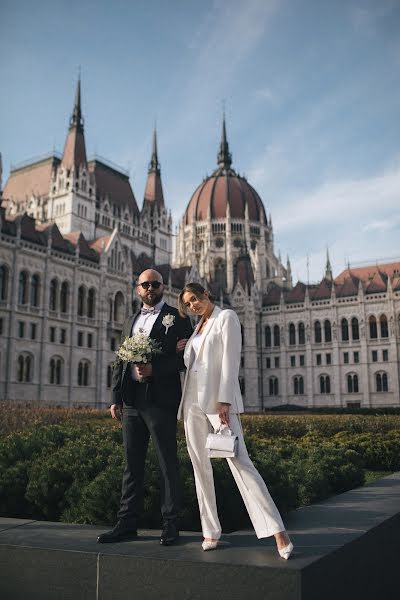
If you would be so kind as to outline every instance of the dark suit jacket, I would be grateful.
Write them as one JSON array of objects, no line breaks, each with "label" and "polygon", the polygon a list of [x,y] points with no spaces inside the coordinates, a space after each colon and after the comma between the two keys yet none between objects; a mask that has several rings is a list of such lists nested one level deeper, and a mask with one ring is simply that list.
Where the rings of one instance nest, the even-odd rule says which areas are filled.
[{"label": "dark suit jacket", "polygon": [[[184,369],[183,352],[176,353],[177,340],[191,337],[192,328],[188,317],[182,318],[176,308],[169,306],[165,302],[156,320],[150,333],[150,337],[160,342],[162,347],[162,354],[155,356],[152,361],[153,371],[152,377],[147,385],[147,400],[155,402],[170,405],[176,410],[179,404],[181,393],[181,386],[179,372]],[[125,400],[129,404],[134,392],[130,370],[126,363],[117,363],[113,370],[112,385],[112,404],[122,405]],[[137,318],[137,314],[125,320],[122,335],[122,340],[131,334],[133,322]],[[175,317],[174,323],[167,331],[161,320],[169,313]]]}]

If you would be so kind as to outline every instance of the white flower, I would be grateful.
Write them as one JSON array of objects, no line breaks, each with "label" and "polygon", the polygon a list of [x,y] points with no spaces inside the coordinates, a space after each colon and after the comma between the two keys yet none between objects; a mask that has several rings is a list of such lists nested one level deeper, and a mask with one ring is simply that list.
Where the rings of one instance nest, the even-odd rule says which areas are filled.
[{"label": "white flower", "polygon": [[170,327],[174,325],[175,317],[175,316],[171,314],[168,314],[163,317],[162,324],[165,328],[165,333],[166,335]]}]

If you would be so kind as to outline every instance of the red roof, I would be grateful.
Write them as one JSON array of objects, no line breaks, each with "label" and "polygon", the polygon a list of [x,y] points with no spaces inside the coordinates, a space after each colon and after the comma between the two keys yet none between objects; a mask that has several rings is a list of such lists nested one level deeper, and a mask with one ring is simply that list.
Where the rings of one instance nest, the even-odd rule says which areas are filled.
[{"label": "red roof", "polygon": [[130,184],[129,177],[97,159],[89,162],[88,166],[90,172],[94,173],[96,184],[96,194],[101,201],[108,199],[111,204],[114,204],[124,210],[132,212],[135,217],[139,217],[139,210]]},{"label": "red roof", "polygon": [[50,191],[52,176],[53,172],[60,163],[60,159],[55,156],[51,156],[42,160],[36,161],[19,168],[12,169],[3,191],[3,197],[9,200],[20,201],[24,201],[32,196],[39,197],[47,197]]},{"label": "red roof", "polygon": [[266,219],[265,211],[263,203],[260,197],[254,188],[249,184],[245,178],[241,177],[232,169],[217,169],[212,175],[204,180],[194,192],[185,212],[184,219],[185,224],[190,224],[193,220],[198,221],[203,221],[207,219],[209,212],[212,219],[226,218],[228,205],[229,205],[230,213],[232,219],[245,219],[245,215],[246,205],[248,209],[249,220],[265,223]]}]

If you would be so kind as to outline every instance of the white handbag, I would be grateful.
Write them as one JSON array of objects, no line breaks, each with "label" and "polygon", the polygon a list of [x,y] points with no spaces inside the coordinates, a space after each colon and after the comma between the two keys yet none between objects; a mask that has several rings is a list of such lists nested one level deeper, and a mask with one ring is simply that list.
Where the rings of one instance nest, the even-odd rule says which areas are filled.
[{"label": "white handbag", "polygon": [[206,448],[208,451],[209,458],[232,458],[237,456],[238,440],[238,436],[233,433],[229,427],[222,430],[220,426],[214,433],[209,433],[206,440]]}]

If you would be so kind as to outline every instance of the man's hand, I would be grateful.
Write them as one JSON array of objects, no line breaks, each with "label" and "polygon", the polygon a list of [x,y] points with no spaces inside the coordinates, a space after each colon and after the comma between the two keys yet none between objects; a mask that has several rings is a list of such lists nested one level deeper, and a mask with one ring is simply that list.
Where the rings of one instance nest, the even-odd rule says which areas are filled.
[{"label": "man's hand", "polygon": [[178,353],[184,350],[187,343],[188,339],[179,339],[176,346],[176,352]]},{"label": "man's hand", "polygon": [[122,408],[120,405],[116,404],[112,404],[110,408],[110,412],[113,419],[117,419],[117,420],[121,421],[122,417]]},{"label": "man's hand", "polygon": [[230,404],[228,403],[218,403],[218,412],[221,424],[224,425],[229,425],[229,414]]},{"label": "man's hand", "polygon": [[140,378],[144,378],[151,377],[152,375],[152,364],[150,363],[141,363],[136,365],[137,372]]}]

